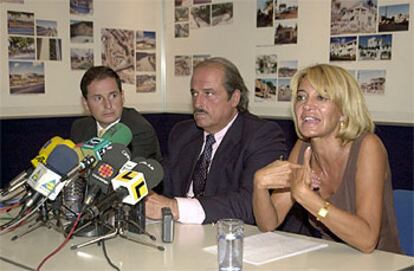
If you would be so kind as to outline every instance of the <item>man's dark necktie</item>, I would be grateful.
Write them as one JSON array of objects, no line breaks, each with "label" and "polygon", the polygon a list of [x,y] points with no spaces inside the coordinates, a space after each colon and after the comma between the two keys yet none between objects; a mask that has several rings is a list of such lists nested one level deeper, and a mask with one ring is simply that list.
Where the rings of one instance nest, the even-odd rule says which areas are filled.
[{"label": "man's dark necktie", "polygon": [[206,141],[204,149],[199,158],[194,169],[193,176],[193,186],[194,196],[197,197],[203,196],[206,184],[207,174],[209,166],[211,161],[212,151],[212,146],[215,142],[214,134],[210,134],[206,136]]}]

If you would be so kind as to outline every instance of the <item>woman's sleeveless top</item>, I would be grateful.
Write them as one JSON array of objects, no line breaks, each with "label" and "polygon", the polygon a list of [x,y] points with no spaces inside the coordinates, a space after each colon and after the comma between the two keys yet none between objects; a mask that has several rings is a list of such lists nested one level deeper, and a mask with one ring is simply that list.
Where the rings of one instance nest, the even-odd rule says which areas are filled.
[{"label": "woman's sleeveless top", "polygon": [[[338,208],[339,208],[354,214],[356,213],[356,194],[355,177],[357,168],[357,164],[361,143],[366,135],[365,133],[353,141],[342,181],[337,190],[331,197],[327,199],[332,204]],[[376,249],[397,253],[401,253],[399,243],[399,239],[393,203],[393,194],[391,178],[391,172],[387,161],[387,165],[389,172],[389,176],[384,185],[383,209],[380,233],[379,240]],[[325,227],[322,223],[318,222],[312,215],[308,215],[309,221],[312,226],[319,231],[322,238],[327,240],[342,241]],[[303,164],[304,154],[306,147],[310,146],[310,143],[304,142],[301,147],[298,160],[299,164]]]}]

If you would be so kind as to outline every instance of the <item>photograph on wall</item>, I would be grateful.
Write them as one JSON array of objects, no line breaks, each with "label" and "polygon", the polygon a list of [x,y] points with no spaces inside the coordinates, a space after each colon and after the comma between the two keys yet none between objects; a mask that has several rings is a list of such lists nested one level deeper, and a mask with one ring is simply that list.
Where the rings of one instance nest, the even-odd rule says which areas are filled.
[{"label": "photograph on wall", "polygon": [[136,78],[136,92],[142,92],[140,93],[151,92],[155,92],[156,90],[156,75],[147,75],[143,74],[141,75],[137,75]]},{"label": "photograph on wall", "polygon": [[209,57],[210,59],[210,55],[208,54],[199,54],[197,55],[193,55],[193,69],[201,62],[208,59]]},{"label": "photograph on wall", "polygon": [[191,63],[192,61],[191,56],[175,56],[175,61],[174,65],[175,69],[174,68],[175,74],[174,72],[175,76],[189,76],[191,73]]},{"label": "photograph on wall", "polygon": [[152,31],[136,31],[136,50],[152,50],[156,49],[156,32]]},{"label": "photograph on wall", "polygon": [[8,33],[11,34],[25,35],[29,35],[33,36],[34,34],[34,13],[25,12],[9,11],[7,13],[7,17]]},{"label": "photograph on wall", "polygon": [[278,64],[277,59],[277,55],[273,54],[271,55],[262,55],[256,56],[256,73],[257,75],[266,74],[276,74],[277,72]]},{"label": "photograph on wall", "polygon": [[37,38],[36,44],[37,48],[37,60],[50,60],[61,61],[62,59],[62,43],[61,39],[51,38]]},{"label": "photograph on wall", "polygon": [[278,86],[277,97],[277,101],[285,102],[289,102],[291,99],[291,98],[290,79],[284,78],[278,80]]},{"label": "photograph on wall", "polygon": [[193,4],[195,5],[202,4],[207,4],[212,2],[212,0],[193,0]]},{"label": "photograph on wall", "polygon": [[135,54],[134,37],[135,33],[131,30],[111,29],[101,29],[102,56],[102,64],[110,67],[116,71],[119,75],[123,83],[135,84]]},{"label": "photograph on wall", "polygon": [[193,1],[194,0],[175,0],[175,7],[185,6],[187,7],[192,5]]},{"label": "photograph on wall", "polygon": [[71,48],[70,52],[71,68],[73,70],[86,70],[93,66],[94,66],[94,56],[93,49],[89,48]]},{"label": "photograph on wall", "polygon": [[93,13],[93,0],[70,0],[70,14],[75,15],[92,15]]},{"label": "photograph on wall", "polygon": [[259,27],[269,27],[273,26],[273,0],[257,0],[256,22],[256,26]]},{"label": "photograph on wall", "polygon": [[187,7],[178,7],[176,8],[175,9],[175,22],[188,22],[189,20],[189,8]]},{"label": "photograph on wall", "polygon": [[190,21],[190,28],[193,29],[197,29],[210,26],[211,6],[212,5],[203,5],[199,6],[194,6],[191,8]]},{"label": "photograph on wall", "polygon": [[331,0],[331,35],[347,34],[354,33],[373,33],[376,31],[377,19],[377,0]]},{"label": "photograph on wall", "polygon": [[385,92],[385,83],[386,79],[385,74],[385,70],[358,70],[357,77],[357,79],[360,85],[362,90],[364,94],[383,95]]},{"label": "photograph on wall", "polygon": [[277,83],[277,79],[273,78],[268,78],[266,79],[256,79],[255,82],[255,102],[274,101],[276,101]]},{"label": "photograph on wall", "polygon": [[297,71],[298,67],[298,61],[296,60],[292,60],[290,61],[279,61],[278,76],[280,78],[292,77]]},{"label": "photograph on wall", "polygon": [[45,20],[36,20],[36,35],[38,36],[51,37],[55,37],[58,35],[57,28],[57,21]]},{"label": "photograph on wall", "polygon": [[10,94],[14,95],[27,94],[45,94],[45,87],[44,64],[41,62],[33,62],[13,61],[9,61],[9,82]]},{"label": "photograph on wall", "polygon": [[212,25],[214,26],[219,25],[223,25],[232,24],[233,22],[233,3],[228,3],[212,4]]},{"label": "photograph on wall", "polygon": [[330,45],[329,60],[332,61],[355,61],[356,59],[357,43],[357,37],[355,36],[346,36],[344,37],[331,37],[330,40]]},{"label": "photograph on wall", "polygon": [[285,20],[277,22],[276,21],[275,28],[274,45],[287,44],[295,44],[297,43],[297,39],[298,29],[296,20],[288,21]]},{"label": "photograph on wall", "polygon": [[405,31],[408,31],[409,27],[409,4],[402,4],[398,5],[380,6],[379,9],[379,32]]},{"label": "photograph on wall", "polygon": [[92,21],[88,21],[70,20],[70,41],[73,43],[93,43],[93,23]]},{"label": "photograph on wall", "polygon": [[156,68],[156,55],[155,53],[143,52],[136,52],[136,71],[139,72],[155,72]]},{"label": "photograph on wall", "polygon": [[298,5],[297,0],[275,0],[275,12],[274,10],[276,20],[293,19],[297,19],[298,17]]},{"label": "photograph on wall", "polygon": [[23,60],[35,60],[35,41],[33,37],[19,37],[9,36],[8,41],[8,53],[9,59]]},{"label": "photograph on wall", "polygon": [[176,25],[175,23],[175,38],[185,38],[189,37],[189,24],[187,23],[181,24],[177,23]]},{"label": "photograph on wall", "polygon": [[392,34],[384,34],[382,35],[376,35],[360,36],[358,41],[359,45],[359,53],[358,60],[391,60],[392,50]]},{"label": "photograph on wall", "polygon": [[0,0],[0,3],[7,3],[20,4],[24,4],[24,0]]}]

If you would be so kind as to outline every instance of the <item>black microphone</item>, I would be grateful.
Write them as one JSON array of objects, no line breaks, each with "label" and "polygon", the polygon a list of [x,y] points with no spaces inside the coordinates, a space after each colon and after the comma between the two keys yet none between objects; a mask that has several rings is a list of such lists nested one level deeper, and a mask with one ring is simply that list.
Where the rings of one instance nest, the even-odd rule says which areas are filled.
[{"label": "black microphone", "polygon": [[87,195],[84,201],[84,205],[83,209],[87,208],[97,197],[98,193],[107,194],[111,187],[110,183],[113,178],[117,175],[120,168],[129,160],[130,154],[129,150],[121,144],[114,143],[108,149],[105,154],[102,158],[93,169],[88,177],[88,182],[89,190]]},{"label": "black microphone", "polygon": [[143,199],[148,193],[148,191],[158,185],[164,176],[164,172],[162,167],[156,160],[150,159],[145,159],[137,158],[139,159],[133,159],[139,161],[135,167],[131,170],[125,170],[121,172],[114,178],[111,181],[114,191],[110,192],[102,201],[97,203],[96,205],[86,209],[84,217],[86,219],[92,219],[101,214],[111,207],[115,203],[123,202],[130,205],[134,205]]}]

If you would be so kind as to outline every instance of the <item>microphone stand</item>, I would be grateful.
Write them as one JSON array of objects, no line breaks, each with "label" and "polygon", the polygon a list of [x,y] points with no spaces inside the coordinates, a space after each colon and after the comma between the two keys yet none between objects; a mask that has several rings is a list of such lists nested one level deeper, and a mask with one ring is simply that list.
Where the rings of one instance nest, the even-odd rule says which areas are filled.
[{"label": "microphone stand", "polygon": [[56,220],[56,224],[55,224],[50,221],[50,217],[49,214],[51,210],[49,208],[46,201],[40,205],[38,212],[37,210],[38,215],[34,224],[28,225],[28,229],[25,232],[18,234],[15,235],[10,239],[14,241],[23,236],[32,232],[41,227],[45,227],[49,229],[52,228],[56,230],[56,231],[60,233],[64,233],[64,230],[63,225],[60,219],[60,212],[58,211],[53,211],[53,216]]},{"label": "microphone stand", "polygon": [[141,226],[129,219],[129,213],[131,208],[128,206],[121,203],[117,203],[115,210],[114,222],[114,226],[107,224],[105,226],[111,228],[111,231],[105,235],[90,240],[76,245],[72,245],[71,248],[73,250],[105,240],[111,239],[119,236],[120,237],[139,244],[155,248],[163,252],[166,249],[162,246],[159,246],[154,244],[137,239],[127,234],[127,229],[128,223],[139,229],[147,235],[150,239],[154,241],[156,240],[155,236],[154,236],[143,230]]}]

